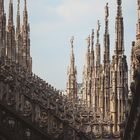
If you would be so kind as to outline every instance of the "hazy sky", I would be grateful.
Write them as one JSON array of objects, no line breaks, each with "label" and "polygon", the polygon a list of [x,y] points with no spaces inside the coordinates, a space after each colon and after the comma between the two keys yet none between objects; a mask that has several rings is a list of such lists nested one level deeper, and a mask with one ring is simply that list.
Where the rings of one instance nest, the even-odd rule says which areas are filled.
[{"label": "hazy sky", "polygon": [[[87,36],[91,33],[93,27],[96,31],[97,23],[98,18],[101,23],[101,28],[100,37],[101,49],[103,53],[103,44],[104,22],[104,8],[107,1],[109,3],[110,15],[110,28],[109,26],[111,42],[110,46],[111,53],[113,53],[115,41],[115,28],[116,6],[116,0],[27,0],[28,6],[29,16],[29,20],[31,28],[31,53],[33,60],[33,72],[35,73],[57,88],[60,89],[66,89],[67,73],[67,67],[69,64],[70,45],[70,41],[71,36],[75,36],[74,46],[77,70],[78,72],[78,82],[82,82],[82,74],[86,50],[87,46],[86,41]],[[136,9],[137,0],[122,0],[123,11],[125,32],[125,54],[127,55],[128,63],[130,65],[131,42],[135,39],[135,33],[136,27],[135,27],[137,16]],[[21,14],[22,16],[23,4],[23,0],[21,0]],[[5,0],[5,6],[8,7],[9,0]],[[15,6],[14,10],[16,13],[16,0],[13,0]],[[9,10],[6,8],[6,12]]]}]

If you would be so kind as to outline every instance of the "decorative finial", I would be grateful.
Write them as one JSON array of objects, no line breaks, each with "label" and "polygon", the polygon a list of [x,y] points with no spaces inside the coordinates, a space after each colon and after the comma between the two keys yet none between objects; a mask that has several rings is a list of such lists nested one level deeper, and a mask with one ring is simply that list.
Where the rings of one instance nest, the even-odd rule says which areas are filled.
[{"label": "decorative finial", "polygon": [[88,47],[90,47],[90,34],[87,39],[86,39]]},{"label": "decorative finial", "polygon": [[100,24],[99,20],[98,19],[97,26],[97,43],[99,43],[99,33],[101,25]]},{"label": "decorative finial", "polygon": [[75,36],[72,36],[70,40],[71,46],[73,49],[74,37]]}]

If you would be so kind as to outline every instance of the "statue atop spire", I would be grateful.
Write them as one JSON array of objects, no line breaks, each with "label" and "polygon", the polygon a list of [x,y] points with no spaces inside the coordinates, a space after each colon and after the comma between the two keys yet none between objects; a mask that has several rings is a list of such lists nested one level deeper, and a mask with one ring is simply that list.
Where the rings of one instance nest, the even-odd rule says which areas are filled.
[{"label": "statue atop spire", "polygon": [[105,19],[108,20],[109,14],[109,10],[108,3],[106,3],[105,10]]},{"label": "statue atop spire", "polygon": [[105,7],[105,34],[109,33],[108,32],[108,23],[109,11],[108,2]]}]

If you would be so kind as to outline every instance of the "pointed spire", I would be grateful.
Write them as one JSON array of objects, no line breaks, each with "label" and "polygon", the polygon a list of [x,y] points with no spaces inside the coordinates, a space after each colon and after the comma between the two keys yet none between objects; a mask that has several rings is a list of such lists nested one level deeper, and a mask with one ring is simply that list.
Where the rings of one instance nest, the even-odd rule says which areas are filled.
[{"label": "pointed spire", "polygon": [[99,38],[100,34],[99,33],[101,25],[100,24],[99,19],[97,22],[97,44],[99,44]]},{"label": "pointed spire", "polygon": [[67,88],[67,92],[68,98],[74,101],[76,99],[77,95],[77,78],[76,77],[77,73],[75,65],[75,61],[73,48],[74,46],[73,45],[74,41],[74,37],[72,36],[71,40],[70,38],[71,48],[71,53],[70,60],[70,64],[68,68],[68,77]]},{"label": "pointed spire", "polygon": [[9,14],[8,25],[12,26],[13,24],[13,0],[10,0],[9,3]]},{"label": "pointed spire", "polygon": [[74,53],[74,49],[73,51],[74,44],[73,46],[74,40],[74,36],[72,36],[71,40],[70,38],[71,48],[71,59],[70,57],[71,61],[70,59],[71,63],[70,66],[74,71],[74,62],[75,64],[74,60],[75,62]]},{"label": "pointed spire", "polygon": [[27,0],[24,0],[24,15],[23,16],[24,20],[23,18],[24,26],[26,26],[28,25],[28,17],[27,4]]},{"label": "pointed spire", "polygon": [[108,32],[108,23],[109,11],[108,2],[105,7],[105,34],[109,33]]},{"label": "pointed spire", "polygon": [[17,24],[16,33],[19,34],[20,32],[20,0],[18,0],[17,7]]},{"label": "pointed spire", "polygon": [[124,27],[123,23],[122,10],[122,5],[121,7],[122,1],[121,0],[117,0],[117,9],[116,24],[116,48],[115,52],[117,55],[121,55],[124,54]]},{"label": "pointed spire", "polygon": [[110,42],[109,31],[108,27],[110,26],[108,26],[109,18],[108,20],[109,15],[109,11],[108,2],[105,7],[105,28],[104,41],[104,65],[105,67],[105,63],[109,63],[110,59],[109,56],[110,58]]}]

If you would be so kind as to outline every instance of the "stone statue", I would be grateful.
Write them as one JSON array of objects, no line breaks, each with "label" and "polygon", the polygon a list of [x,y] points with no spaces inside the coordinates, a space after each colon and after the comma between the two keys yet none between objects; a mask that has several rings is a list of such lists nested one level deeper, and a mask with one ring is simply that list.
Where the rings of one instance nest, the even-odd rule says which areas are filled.
[{"label": "stone statue", "polygon": [[109,11],[108,2],[105,7],[105,19],[107,20],[109,16]]}]

